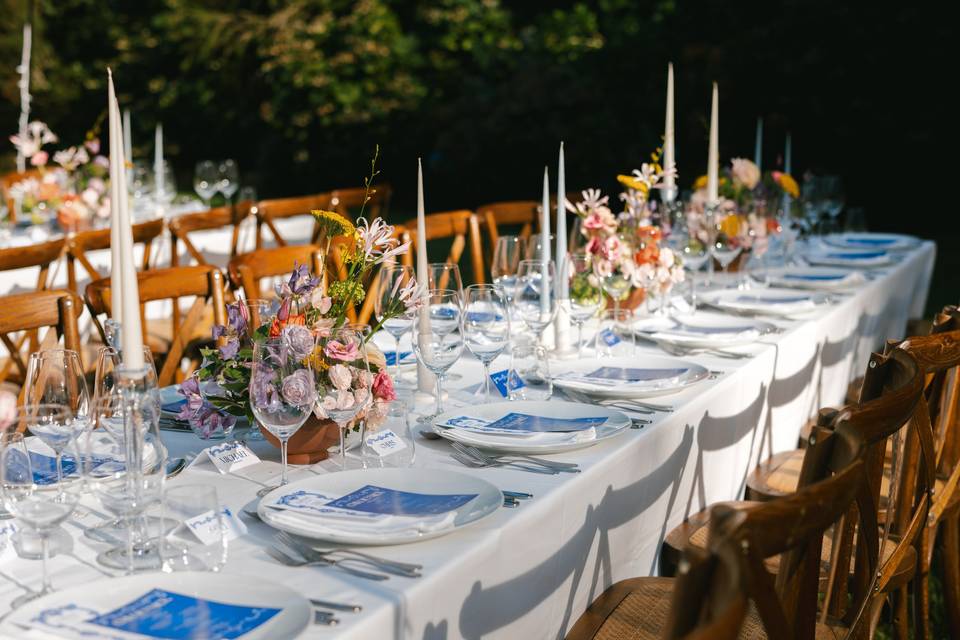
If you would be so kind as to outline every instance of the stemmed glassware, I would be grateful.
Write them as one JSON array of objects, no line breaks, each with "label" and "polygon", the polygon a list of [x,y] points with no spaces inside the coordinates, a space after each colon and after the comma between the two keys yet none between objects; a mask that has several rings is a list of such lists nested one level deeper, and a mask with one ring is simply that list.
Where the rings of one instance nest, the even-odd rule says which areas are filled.
[{"label": "stemmed glassware", "polygon": [[465,291],[463,331],[467,348],[481,361],[484,370],[483,395],[485,401],[490,402],[490,363],[502,353],[510,343],[510,323],[506,299],[502,289],[494,285],[469,285]]},{"label": "stemmed glassware", "polygon": [[[34,461],[43,457],[35,453],[31,454],[21,433],[5,433],[0,451],[0,490],[6,507],[17,519],[19,524],[37,535],[41,546],[41,587],[39,591],[28,592],[13,600],[10,606],[14,609],[37,598],[47,595],[53,591],[48,572],[50,537],[57,527],[71,515],[84,491],[83,470],[74,440],[68,441],[63,449],[74,463],[70,473],[62,476],[34,471]],[[23,418],[29,423],[29,414]]]},{"label": "stemmed glassware", "polygon": [[526,250],[525,242],[522,238],[515,236],[500,236],[494,249],[491,267],[492,282],[503,290],[508,303],[512,303],[517,287],[517,275],[520,262],[523,258]]},{"label": "stemmed glassware", "polygon": [[363,337],[358,331],[347,328],[342,328],[332,332],[330,336],[318,338],[315,358],[322,362],[316,380],[317,406],[327,418],[335,422],[339,428],[340,442],[339,458],[341,470],[346,470],[346,444],[345,432],[349,423],[370,406],[372,399],[369,365]]},{"label": "stemmed glassware", "polygon": [[542,337],[546,327],[552,323],[558,308],[558,297],[556,293],[556,270],[554,262],[543,262],[539,260],[522,260],[518,272],[519,285],[514,301],[514,306],[523,323],[535,334],[537,346],[543,347]]},{"label": "stemmed glassware", "polygon": [[729,227],[731,223],[727,221],[730,216],[734,216],[738,218],[737,214],[729,214],[726,216],[716,216],[714,222],[715,227],[713,240],[710,249],[710,254],[721,266],[722,271],[726,273],[729,266],[740,254],[742,250],[742,246],[739,238],[734,234],[728,233],[729,228],[725,230],[725,226]]},{"label": "stemmed glassware", "polygon": [[565,302],[569,307],[568,312],[578,329],[578,358],[583,356],[583,324],[596,315],[604,303],[603,290],[597,277],[594,273],[590,255],[585,253],[569,254],[566,262],[568,266],[566,275],[568,283],[569,296]]},{"label": "stemmed glassware", "polygon": [[464,288],[460,270],[458,264],[446,263],[430,263],[428,266],[428,289],[449,290],[453,290],[463,299]]},{"label": "stemmed glassware", "polygon": [[194,181],[194,189],[208,208],[210,207],[212,197],[219,191],[220,177],[217,165],[212,160],[205,160],[198,163],[195,168]]},{"label": "stemmed glassware", "polygon": [[433,290],[427,291],[424,307],[412,324],[412,340],[417,359],[436,376],[436,406],[434,415],[420,417],[420,422],[428,422],[443,412],[442,392],[443,382],[448,370],[461,356],[464,344],[461,298],[457,292],[450,290]]},{"label": "stemmed glassware", "polygon": [[690,278],[691,313],[695,313],[697,304],[696,291],[696,274],[710,258],[708,247],[695,235],[691,233],[685,217],[680,212],[674,220],[667,242],[668,246],[682,259],[683,265]]},{"label": "stemmed glassware", "polygon": [[[280,441],[282,466],[280,486],[287,484],[287,442],[309,418],[316,396],[314,373],[309,363],[314,347],[310,333],[305,331],[306,340],[296,340],[284,335],[254,344],[249,391],[252,411],[257,421]],[[257,494],[262,496],[277,487],[266,487]]]},{"label": "stemmed glassware", "polygon": [[[525,260],[542,260],[544,256],[543,238],[543,234],[532,234],[527,240]],[[551,234],[548,239],[549,244],[548,251],[552,251],[556,244],[555,236]]]},{"label": "stemmed glassware", "polygon": [[83,422],[89,417],[90,398],[78,352],[67,349],[58,348],[44,350],[32,353],[29,358],[24,393],[25,401],[32,404],[47,403],[63,404],[72,418]]},{"label": "stemmed glassware", "polygon": [[235,160],[231,159],[226,159],[219,164],[218,169],[218,177],[217,188],[224,196],[229,205],[233,196],[240,187],[239,180],[239,169]]},{"label": "stemmed glassware", "polygon": [[398,316],[393,316],[383,321],[388,307],[392,307],[396,299],[397,292],[416,280],[413,267],[401,265],[385,265],[381,270],[378,276],[378,296],[375,300],[374,312],[381,325],[395,339],[394,368],[395,372],[394,379],[395,384],[401,384],[401,355],[400,346],[402,336],[409,331],[415,312],[406,313]]},{"label": "stemmed glassware", "polygon": [[[160,550],[162,561],[162,568],[165,572],[186,571],[218,571],[226,564],[228,545],[224,532],[223,513],[215,487],[197,484],[172,487],[165,490],[163,498]],[[208,519],[213,522],[211,540],[200,540],[190,532],[187,523],[198,519]]]},{"label": "stemmed glassware", "polygon": [[155,199],[160,203],[168,207],[173,201],[177,195],[175,176],[171,165],[168,161],[163,161],[162,168],[162,188],[160,181],[155,179],[157,185],[155,191]]}]

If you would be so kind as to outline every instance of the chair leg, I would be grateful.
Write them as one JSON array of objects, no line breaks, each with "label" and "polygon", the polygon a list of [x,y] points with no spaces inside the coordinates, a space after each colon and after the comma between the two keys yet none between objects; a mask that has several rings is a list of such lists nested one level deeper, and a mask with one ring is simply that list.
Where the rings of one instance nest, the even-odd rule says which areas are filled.
[{"label": "chair leg", "polygon": [[941,541],[943,550],[942,554],[944,570],[944,597],[951,637],[960,638],[960,514],[955,514],[944,519],[942,525]]},{"label": "chair leg", "polygon": [[895,637],[901,640],[909,640],[909,627],[907,591],[907,587],[901,587],[892,593],[892,625],[895,633]]},{"label": "chair leg", "polygon": [[919,571],[914,580],[914,609],[913,613],[914,623],[914,640],[927,640],[930,636],[930,629],[929,616],[930,612],[929,589],[929,572]]}]

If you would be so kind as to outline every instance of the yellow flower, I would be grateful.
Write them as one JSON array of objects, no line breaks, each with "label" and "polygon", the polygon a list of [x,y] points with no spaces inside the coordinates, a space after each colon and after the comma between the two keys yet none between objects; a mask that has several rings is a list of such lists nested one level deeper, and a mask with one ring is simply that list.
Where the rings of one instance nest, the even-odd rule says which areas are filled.
[{"label": "yellow flower", "polygon": [[355,234],[356,230],[354,224],[342,215],[335,212],[318,209],[311,211],[321,229],[327,237],[344,236],[350,236]]},{"label": "yellow flower", "polygon": [[735,214],[731,214],[723,218],[719,225],[720,231],[728,237],[735,237],[740,234],[741,224],[741,219],[739,215]]},{"label": "yellow flower", "polygon": [[707,175],[702,175],[697,178],[693,184],[693,189],[696,190],[705,189],[707,185],[708,179]]},{"label": "yellow flower", "polygon": [[779,177],[779,182],[781,187],[786,193],[795,198],[798,198],[800,194],[799,187],[795,179],[790,175],[786,173],[782,173]]},{"label": "yellow flower", "polygon": [[618,182],[630,189],[635,190],[647,195],[649,191],[648,185],[634,176],[621,174],[617,176]]}]

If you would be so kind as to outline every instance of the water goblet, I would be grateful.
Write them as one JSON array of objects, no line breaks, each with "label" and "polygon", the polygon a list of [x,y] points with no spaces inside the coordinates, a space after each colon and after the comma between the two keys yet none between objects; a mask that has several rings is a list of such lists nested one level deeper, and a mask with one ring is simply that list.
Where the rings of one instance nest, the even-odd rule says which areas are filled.
[{"label": "water goblet", "polygon": [[420,417],[419,421],[425,423],[443,413],[443,381],[449,369],[461,356],[464,344],[461,298],[457,292],[450,290],[429,290],[425,295],[423,307],[412,323],[412,341],[418,361],[436,376],[436,404],[434,414]]},{"label": "water goblet", "polygon": [[[161,519],[163,535],[160,542],[160,552],[163,571],[169,573],[179,571],[218,571],[226,564],[228,545],[225,533],[224,515],[215,487],[197,484],[171,487],[164,490]],[[194,534],[198,530],[203,530],[201,535]]]},{"label": "water goblet", "polygon": [[548,244],[545,251],[543,241],[543,233],[529,235],[527,242],[524,260],[531,260],[542,261],[546,255],[552,255],[552,251],[556,244],[556,239],[554,235],[550,234],[548,240]]},{"label": "water goblet", "polygon": [[231,159],[226,159],[219,164],[217,169],[218,173],[217,189],[223,194],[228,204],[231,202],[232,197],[240,187],[239,180],[239,169],[235,160]]},{"label": "water goblet", "polygon": [[469,285],[465,292],[463,330],[464,338],[467,348],[483,363],[484,379],[482,387],[484,401],[490,402],[490,363],[501,354],[510,342],[510,323],[505,296],[500,288],[494,285]]},{"label": "water goblet", "polygon": [[578,357],[582,357],[584,341],[583,336],[583,325],[590,319],[594,317],[601,308],[604,302],[603,290],[597,277],[593,271],[593,264],[591,256],[585,253],[575,253],[569,255],[566,262],[568,266],[567,272],[569,296],[565,302],[568,306],[568,312],[578,329]]},{"label": "water goblet", "polygon": [[432,289],[440,290],[445,289],[452,290],[458,293],[462,301],[464,289],[460,270],[458,264],[446,263],[430,263],[428,266],[428,289]]},{"label": "water goblet", "polygon": [[220,179],[217,165],[212,160],[204,160],[196,164],[194,178],[194,190],[209,209],[212,197],[218,192]]},{"label": "water goblet", "polygon": [[555,263],[537,260],[522,260],[517,274],[519,283],[514,302],[514,308],[525,326],[534,333],[538,345],[543,346],[542,337],[545,330],[553,321],[558,309],[558,297],[555,292],[557,279]]},{"label": "water goblet", "polygon": [[508,303],[512,303],[517,287],[517,276],[519,265],[525,254],[526,248],[523,238],[515,236],[499,236],[493,254],[493,259],[491,265],[491,275],[493,283],[502,288],[506,296]]},{"label": "water goblet", "polygon": [[400,367],[401,357],[400,345],[402,336],[409,331],[415,312],[408,309],[407,305],[397,297],[399,292],[417,281],[412,267],[401,265],[384,265],[378,276],[377,295],[374,308],[375,315],[383,328],[393,337],[395,342],[394,363],[394,380],[398,385],[401,381],[401,371]]}]

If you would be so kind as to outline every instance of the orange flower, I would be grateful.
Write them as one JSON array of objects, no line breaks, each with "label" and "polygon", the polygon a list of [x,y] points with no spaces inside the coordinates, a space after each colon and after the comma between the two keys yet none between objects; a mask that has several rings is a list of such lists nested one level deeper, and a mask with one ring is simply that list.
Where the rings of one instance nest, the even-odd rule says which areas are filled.
[{"label": "orange flower", "polygon": [[800,194],[799,187],[795,179],[787,173],[781,173],[779,177],[778,181],[782,189],[791,196],[795,198],[798,198]]},{"label": "orange flower", "polygon": [[708,179],[707,175],[702,175],[697,178],[693,184],[693,189],[696,190],[705,189],[707,185]]},{"label": "orange flower", "polygon": [[720,224],[720,231],[729,237],[735,237],[740,234],[741,224],[740,216],[736,214],[732,214],[723,218]]},{"label": "orange flower", "polygon": [[269,332],[269,337],[275,338],[280,336],[284,327],[290,325],[306,325],[306,319],[304,314],[291,314],[286,321],[281,322],[279,319],[275,318],[274,319]]}]

